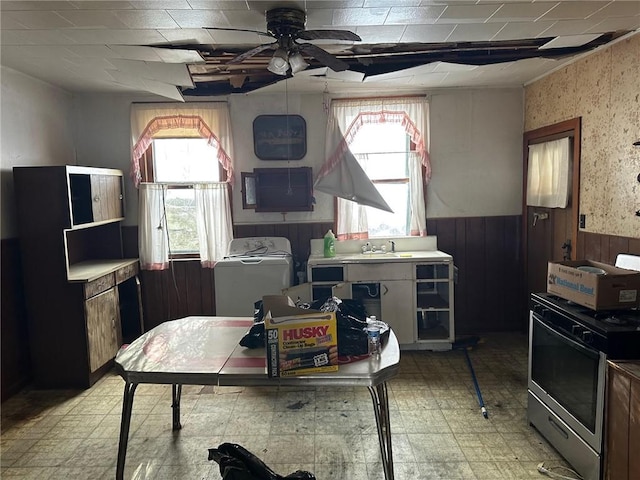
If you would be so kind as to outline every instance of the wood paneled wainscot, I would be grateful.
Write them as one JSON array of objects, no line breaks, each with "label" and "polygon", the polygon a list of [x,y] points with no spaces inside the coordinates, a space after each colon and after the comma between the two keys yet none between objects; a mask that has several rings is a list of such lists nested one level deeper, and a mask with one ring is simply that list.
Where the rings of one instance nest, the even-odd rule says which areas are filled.
[{"label": "wood paneled wainscot", "polygon": [[35,383],[39,388],[90,387],[111,365],[114,357],[123,342],[130,342],[143,332],[138,275],[138,258],[123,258],[121,223],[123,219],[123,174],[119,170],[72,166],[46,166],[42,167],[15,167],[13,171],[18,213],[18,225],[29,330],[29,342]]}]

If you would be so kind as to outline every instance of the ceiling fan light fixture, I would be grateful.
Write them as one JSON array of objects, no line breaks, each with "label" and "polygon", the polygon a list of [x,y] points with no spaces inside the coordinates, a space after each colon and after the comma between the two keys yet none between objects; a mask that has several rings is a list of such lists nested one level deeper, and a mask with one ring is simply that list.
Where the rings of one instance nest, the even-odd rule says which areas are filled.
[{"label": "ceiling fan light fixture", "polygon": [[305,70],[309,65],[304,58],[298,51],[289,56],[289,64],[291,68],[292,76],[299,72]]},{"label": "ceiling fan light fixture", "polygon": [[274,53],[274,54],[269,62],[267,69],[273,73],[279,75],[285,76],[289,68],[288,55],[287,51],[279,47]]}]

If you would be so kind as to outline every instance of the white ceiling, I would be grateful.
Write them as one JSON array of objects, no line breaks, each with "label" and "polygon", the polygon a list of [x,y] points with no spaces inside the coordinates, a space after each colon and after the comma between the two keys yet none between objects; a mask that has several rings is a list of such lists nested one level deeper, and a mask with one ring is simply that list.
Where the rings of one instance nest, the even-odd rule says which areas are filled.
[{"label": "white ceiling", "polygon": [[[252,1],[238,0],[216,1],[193,0],[65,1],[1,1],[0,6],[0,63],[73,92],[150,92],[170,98],[180,98],[179,86],[191,86],[191,79],[185,64],[201,61],[194,51],[176,51],[147,47],[154,44],[182,43],[255,46],[272,40],[254,33],[207,30],[201,27],[229,27],[266,31],[265,11],[277,6],[298,6],[307,12],[307,29],[348,29],[361,36],[363,44],[391,43],[492,41],[547,37],[558,37],[553,41],[559,46],[584,44],[606,32],[640,29],[640,1],[608,1],[436,0]],[[336,73],[329,70],[319,78],[306,71],[285,82],[289,91],[341,91],[422,90],[426,88],[492,86],[519,86],[552,70],[572,59],[555,60],[536,58],[488,66],[469,66],[437,62],[365,79],[355,72]],[[261,90],[281,90],[285,81]]]}]

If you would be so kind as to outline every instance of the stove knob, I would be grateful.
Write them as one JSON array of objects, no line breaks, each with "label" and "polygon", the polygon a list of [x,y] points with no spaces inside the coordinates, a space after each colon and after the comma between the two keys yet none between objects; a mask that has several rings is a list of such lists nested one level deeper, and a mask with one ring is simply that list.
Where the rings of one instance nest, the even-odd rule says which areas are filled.
[{"label": "stove knob", "polygon": [[588,330],[584,330],[581,335],[583,342],[589,344],[593,343],[593,337],[592,332]]}]

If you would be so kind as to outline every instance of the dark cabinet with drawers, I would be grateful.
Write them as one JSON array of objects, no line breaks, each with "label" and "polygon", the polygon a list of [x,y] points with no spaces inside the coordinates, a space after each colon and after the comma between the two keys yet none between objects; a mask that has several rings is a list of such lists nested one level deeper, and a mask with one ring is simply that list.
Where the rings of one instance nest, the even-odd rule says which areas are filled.
[{"label": "dark cabinet with drawers", "polygon": [[124,218],[123,175],[120,170],[74,166],[44,166],[40,167],[14,167],[13,172],[18,212],[18,222],[33,372],[36,385],[43,388],[90,387],[112,366],[115,355],[122,344],[133,340],[142,333],[142,315],[138,275],[138,258],[123,258],[121,223]]}]

